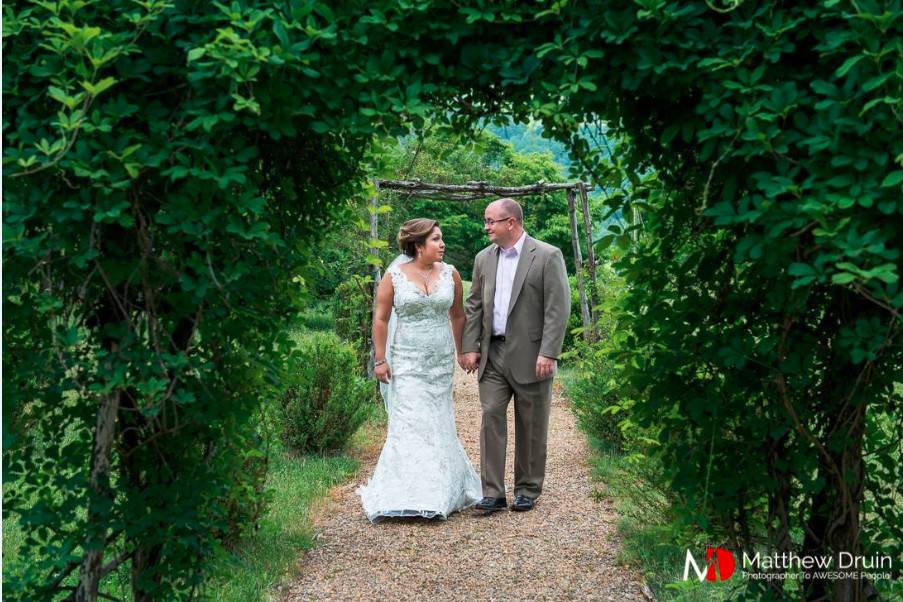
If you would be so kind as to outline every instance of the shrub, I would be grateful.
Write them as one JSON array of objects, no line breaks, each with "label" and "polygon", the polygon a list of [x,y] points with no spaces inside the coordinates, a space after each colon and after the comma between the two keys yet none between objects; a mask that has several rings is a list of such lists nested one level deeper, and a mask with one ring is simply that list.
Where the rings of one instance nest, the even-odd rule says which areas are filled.
[{"label": "shrub", "polygon": [[375,389],[369,380],[356,375],[357,361],[354,348],[349,344],[341,342],[333,333],[313,333],[301,341],[300,348],[291,356],[286,390],[282,400],[282,438],[287,446],[301,453],[320,453],[336,451],[344,447],[351,436],[369,415]]},{"label": "shrub", "polygon": [[[633,425],[626,417],[632,403],[623,393],[622,371],[612,354],[618,336],[615,310],[623,297],[625,289],[623,280],[612,268],[610,260],[603,256],[603,260],[597,264],[596,302],[598,342],[591,344],[586,343],[581,332],[573,338],[573,347],[569,349],[568,357],[575,359],[576,368],[575,375],[568,385],[572,406],[581,427],[585,432],[604,446],[624,450],[628,445],[626,434]],[[568,328],[579,328],[582,324],[575,277],[571,277],[572,311]]]},{"label": "shrub", "polygon": [[354,275],[336,288],[333,299],[334,304],[335,330],[339,337],[353,346],[360,374],[366,374],[368,370],[370,357],[370,332],[372,321],[372,278]]},{"label": "shrub", "polygon": [[583,325],[579,293],[574,275],[569,275],[568,278],[571,301],[571,310],[567,323],[565,336],[562,347],[565,352],[569,352],[573,351],[580,346],[579,343],[584,340]]},{"label": "shrub", "polygon": [[575,376],[568,386],[569,396],[580,427],[589,435],[605,446],[623,449],[625,438],[623,431],[619,424],[623,418],[627,403],[623,403],[618,394],[617,371],[604,348],[589,348],[586,344],[582,344],[582,358],[578,362]]}]

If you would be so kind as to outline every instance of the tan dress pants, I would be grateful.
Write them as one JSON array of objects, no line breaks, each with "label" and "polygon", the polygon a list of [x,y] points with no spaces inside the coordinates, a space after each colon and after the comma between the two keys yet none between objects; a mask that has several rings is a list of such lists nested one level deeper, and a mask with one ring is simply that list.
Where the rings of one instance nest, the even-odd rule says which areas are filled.
[{"label": "tan dress pants", "polygon": [[514,494],[534,499],[541,494],[545,471],[552,378],[537,382],[523,384],[515,382],[505,364],[505,341],[491,341],[488,361],[479,385],[482,414],[480,439],[482,494],[488,497],[505,497],[504,483],[507,439],[507,412],[509,401],[514,398],[515,439]]}]

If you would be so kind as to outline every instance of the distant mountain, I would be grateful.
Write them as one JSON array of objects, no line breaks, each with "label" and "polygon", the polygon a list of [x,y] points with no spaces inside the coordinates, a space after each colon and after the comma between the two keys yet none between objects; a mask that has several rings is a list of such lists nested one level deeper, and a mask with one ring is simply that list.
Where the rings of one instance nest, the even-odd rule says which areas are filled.
[{"label": "distant mountain", "polygon": [[511,124],[503,126],[488,125],[487,129],[499,138],[511,143],[515,151],[523,154],[549,152],[554,157],[555,161],[565,167],[565,174],[571,163],[566,148],[562,143],[542,137],[543,129],[541,124],[535,122],[527,124]]},{"label": "distant mountain", "polygon": [[[564,167],[563,173],[568,174],[571,163],[565,145],[557,141],[543,137],[543,126],[536,122],[527,124],[510,124],[502,126],[487,124],[485,129],[499,138],[512,144],[515,151],[522,154],[550,152],[557,163]],[[608,226],[614,224],[624,227],[625,223],[620,209],[605,220],[594,224],[594,240],[598,240],[609,233]],[[601,197],[601,190],[598,186],[588,191],[591,202]]]}]

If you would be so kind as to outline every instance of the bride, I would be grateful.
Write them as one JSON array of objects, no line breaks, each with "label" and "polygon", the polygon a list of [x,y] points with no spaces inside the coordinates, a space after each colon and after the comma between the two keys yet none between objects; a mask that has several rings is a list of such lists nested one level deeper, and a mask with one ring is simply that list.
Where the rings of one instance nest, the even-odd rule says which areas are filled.
[{"label": "bride", "polygon": [[375,353],[375,376],[380,382],[388,413],[388,434],[371,481],[358,489],[366,515],[373,522],[389,517],[447,518],[450,513],[472,506],[481,498],[481,482],[457,436],[452,403],[452,384],[456,348],[460,362],[464,321],[462,281],[454,267],[442,262],[445,246],[439,226],[435,220],[418,218],[406,222],[399,231],[398,242],[403,252],[388,268],[378,287],[373,329]]}]

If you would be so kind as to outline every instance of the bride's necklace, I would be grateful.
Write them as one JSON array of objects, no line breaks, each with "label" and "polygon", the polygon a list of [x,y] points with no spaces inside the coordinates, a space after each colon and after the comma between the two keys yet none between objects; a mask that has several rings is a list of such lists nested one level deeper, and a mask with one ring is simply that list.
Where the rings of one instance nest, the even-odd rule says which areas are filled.
[{"label": "bride's necklace", "polygon": [[433,273],[434,263],[431,263],[429,270],[423,270],[417,269],[417,272],[421,279],[424,283],[424,287],[427,294],[429,294],[429,281]]}]

